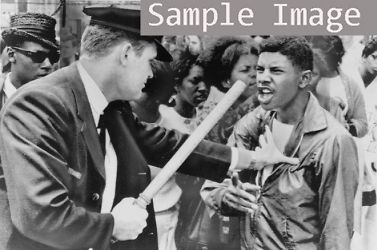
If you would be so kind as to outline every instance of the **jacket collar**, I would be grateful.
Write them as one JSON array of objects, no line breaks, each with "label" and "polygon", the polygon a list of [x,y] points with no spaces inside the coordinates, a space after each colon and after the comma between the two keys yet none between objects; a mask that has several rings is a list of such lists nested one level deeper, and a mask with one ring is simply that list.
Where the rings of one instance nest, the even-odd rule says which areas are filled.
[{"label": "jacket collar", "polygon": [[303,133],[307,133],[319,131],[327,128],[328,124],[327,119],[325,114],[325,110],[321,107],[318,101],[314,95],[310,92],[307,93],[310,95],[308,103],[304,114],[303,121]]},{"label": "jacket collar", "polygon": [[[284,150],[284,154],[290,156],[294,156],[298,151],[301,145],[302,140],[305,134],[320,131],[326,129],[328,125],[328,122],[325,114],[325,110],[321,107],[318,101],[314,95],[310,92],[308,92],[309,98],[308,102],[306,106],[303,118],[296,124],[294,128],[291,136]],[[268,124],[271,129],[274,117],[276,117],[276,112],[274,111],[267,113],[267,119],[264,119],[263,126]],[[262,132],[264,134],[264,128]]]},{"label": "jacket collar", "polygon": [[77,115],[81,122],[81,132],[84,138],[95,167],[105,181],[104,155],[103,155],[96,127],[91,109],[87,95],[85,91],[84,85],[81,79],[76,62],[65,68],[62,70],[66,70],[66,75],[69,79],[70,86],[74,96],[77,109]]}]

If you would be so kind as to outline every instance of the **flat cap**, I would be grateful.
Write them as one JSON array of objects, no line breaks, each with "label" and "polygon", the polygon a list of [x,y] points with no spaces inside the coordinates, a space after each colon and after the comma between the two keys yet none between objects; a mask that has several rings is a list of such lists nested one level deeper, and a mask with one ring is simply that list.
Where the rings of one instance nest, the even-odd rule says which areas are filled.
[{"label": "flat cap", "polygon": [[142,40],[152,41],[156,44],[157,50],[157,55],[156,60],[164,61],[168,62],[173,60],[170,54],[161,44],[161,40],[162,36],[140,36],[140,10],[136,9],[125,8],[111,5],[112,6],[95,6],[85,7],[83,11],[85,14],[91,17],[90,24],[92,25],[96,24],[118,29],[126,31],[134,34],[139,35]]},{"label": "flat cap", "polygon": [[7,46],[13,46],[21,41],[33,41],[53,49],[59,49],[59,46],[56,40],[55,29],[56,23],[55,19],[47,15],[39,13],[23,13],[11,16],[10,21],[10,27],[6,29],[2,32],[2,36]]}]

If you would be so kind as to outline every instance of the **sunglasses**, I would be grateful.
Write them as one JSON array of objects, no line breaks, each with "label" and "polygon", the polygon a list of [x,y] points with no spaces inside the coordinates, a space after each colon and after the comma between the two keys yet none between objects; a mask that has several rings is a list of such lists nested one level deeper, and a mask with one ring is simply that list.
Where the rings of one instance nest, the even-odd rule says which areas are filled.
[{"label": "sunglasses", "polygon": [[52,65],[53,64],[57,62],[58,62],[60,55],[58,51],[44,52],[46,51],[31,51],[25,50],[21,48],[17,47],[10,47],[13,49],[30,58],[35,63],[42,63],[47,57]]}]

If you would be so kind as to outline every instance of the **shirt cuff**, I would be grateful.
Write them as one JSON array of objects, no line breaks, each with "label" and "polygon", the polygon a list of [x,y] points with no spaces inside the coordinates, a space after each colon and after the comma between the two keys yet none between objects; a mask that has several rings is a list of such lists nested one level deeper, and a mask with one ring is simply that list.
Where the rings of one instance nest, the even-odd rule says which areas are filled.
[{"label": "shirt cuff", "polygon": [[230,177],[238,164],[239,160],[239,152],[237,148],[233,147],[231,147],[231,163],[228,170],[228,174]]},{"label": "shirt cuff", "polygon": [[255,152],[242,148],[237,148],[238,154],[238,160],[236,165],[233,170],[239,170],[250,169],[254,166],[255,160]]}]

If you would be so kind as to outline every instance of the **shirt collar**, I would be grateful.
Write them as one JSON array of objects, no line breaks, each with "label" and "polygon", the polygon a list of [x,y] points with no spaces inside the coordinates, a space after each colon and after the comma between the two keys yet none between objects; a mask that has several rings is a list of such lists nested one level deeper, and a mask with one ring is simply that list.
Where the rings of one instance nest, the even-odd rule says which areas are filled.
[{"label": "shirt collar", "polygon": [[82,64],[78,61],[77,63],[78,71],[83,83],[86,92],[93,116],[96,125],[97,123],[98,125],[99,118],[108,104],[108,102],[100,89],[96,83],[85,69]]},{"label": "shirt collar", "polygon": [[8,73],[5,78],[5,80],[3,90],[5,94],[6,98],[10,98],[17,90],[12,83],[10,79],[10,74],[12,73]]}]

